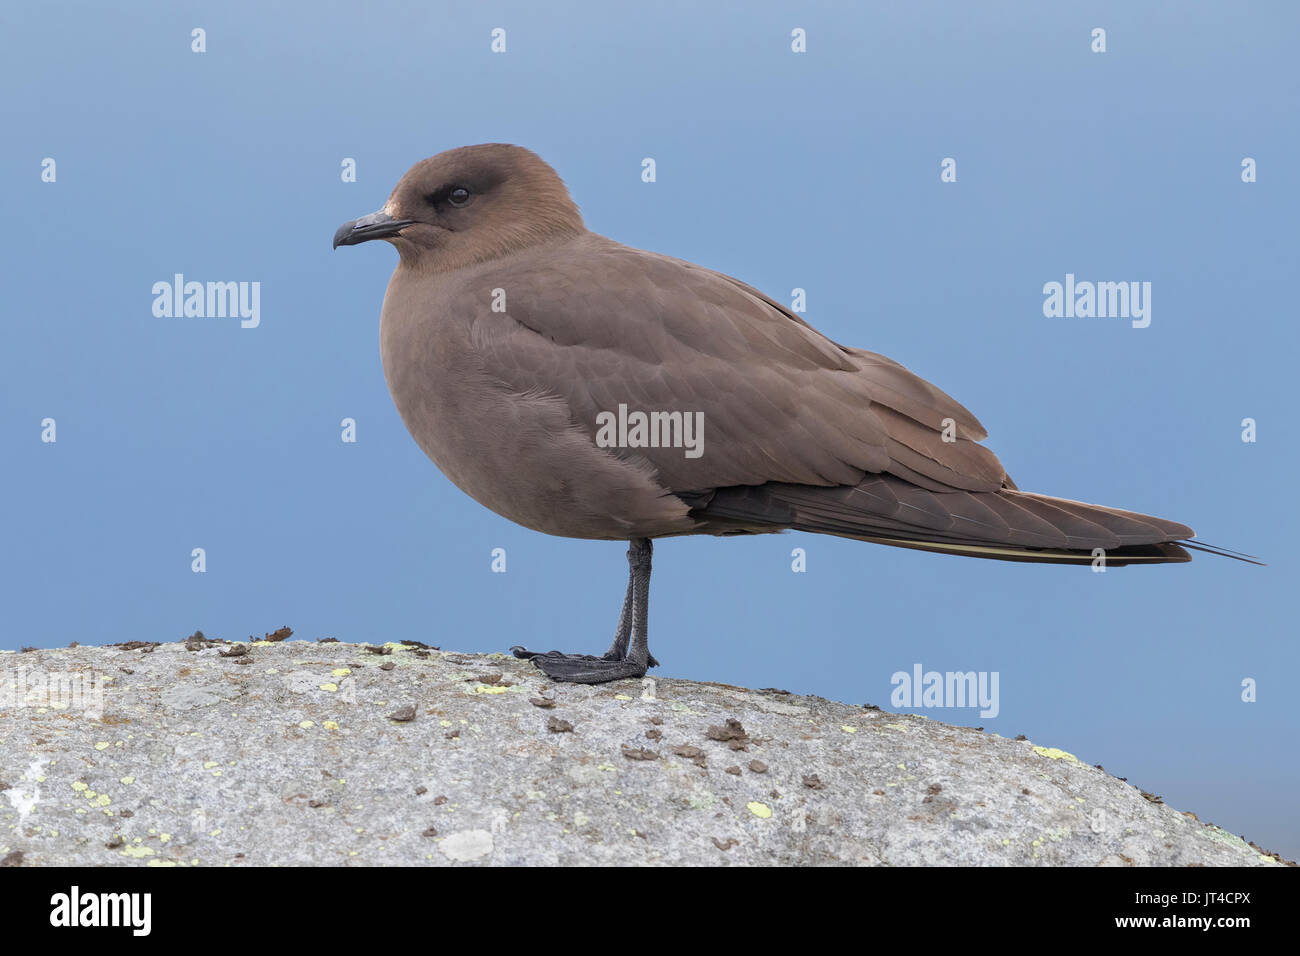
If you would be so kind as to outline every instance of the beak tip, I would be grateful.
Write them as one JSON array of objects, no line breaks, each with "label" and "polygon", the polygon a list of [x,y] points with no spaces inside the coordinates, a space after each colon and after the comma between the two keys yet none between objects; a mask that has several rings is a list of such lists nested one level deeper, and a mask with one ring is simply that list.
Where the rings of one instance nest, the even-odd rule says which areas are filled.
[{"label": "beak tip", "polygon": [[341,245],[348,244],[348,238],[356,224],[355,220],[345,223],[337,229],[333,237],[332,244],[332,249],[336,249]]},{"label": "beak tip", "polygon": [[402,229],[412,224],[411,220],[395,219],[386,212],[381,211],[344,223],[336,232],[333,239],[333,249],[343,245],[353,245],[379,238],[387,239],[399,235]]}]

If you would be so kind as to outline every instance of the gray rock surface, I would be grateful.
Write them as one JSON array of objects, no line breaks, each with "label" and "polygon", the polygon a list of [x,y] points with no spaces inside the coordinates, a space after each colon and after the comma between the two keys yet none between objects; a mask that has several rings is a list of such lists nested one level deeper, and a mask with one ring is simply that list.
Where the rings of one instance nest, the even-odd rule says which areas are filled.
[{"label": "gray rock surface", "polygon": [[532,665],[499,655],[466,655],[412,647],[299,642],[231,644],[196,641],[132,649],[90,647],[0,654],[0,859],[22,865],[751,864],[1276,865],[1278,861],[1229,833],[1147,798],[1134,787],[1059,750],[927,720],[782,693],[671,679],[647,679],[594,687],[550,684]]}]

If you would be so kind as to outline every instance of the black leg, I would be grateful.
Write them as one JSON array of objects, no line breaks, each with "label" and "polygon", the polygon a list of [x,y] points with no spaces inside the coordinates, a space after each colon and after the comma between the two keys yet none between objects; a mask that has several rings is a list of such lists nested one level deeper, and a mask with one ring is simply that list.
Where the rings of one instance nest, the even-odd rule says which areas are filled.
[{"label": "black leg", "polygon": [[598,683],[625,678],[643,676],[649,666],[658,666],[658,662],[648,652],[648,593],[651,570],[652,543],[649,538],[630,540],[628,552],[629,580],[615,638],[608,652],[600,658],[590,655],[566,654],[556,651],[542,653],[529,651],[520,646],[511,647],[511,651],[517,658],[530,659],[553,680],[584,683]]},{"label": "black leg", "polygon": [[634,601],[634,573],[629,565],[628,583],[620,614],[618,626],[614,640],[609,649],[601,658],[607,660],[621,660],[626,656],[631,632]]},{"label": "black leg", "polygon": [[[623,660],[627,655],[632,628],[635,599],[634,587],[636,574],[632,564],[635,550],[630,546],[629,553],[629,578],[624,600],[620,614],[619,623],[615,638],[610,648],[600,659],[610,661]],[[652,655],[648,655],[649,666],[656,667],[660,664]],[[649,568],[647,564],[646,572],[647,582],[649,575]],[[648,598],[644,602],[648,612]]]}]

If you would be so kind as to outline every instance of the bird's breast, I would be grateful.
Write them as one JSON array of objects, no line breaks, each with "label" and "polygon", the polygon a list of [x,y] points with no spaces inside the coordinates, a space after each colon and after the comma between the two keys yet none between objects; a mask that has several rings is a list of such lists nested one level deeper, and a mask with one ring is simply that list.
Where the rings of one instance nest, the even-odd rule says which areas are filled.
[{"label": "bird's breast", "polygon": [[571,537],[621,539],[679,533],[694,526],[683,503],[666,492],[649,469],[634,466],[597,447],[589,434],[577,426],[562,398],[513,389],[482,351],[483,323],[476,323],[474,304],[441,292],[436,285],[420,293],[391,282],[381,318],[381,353],[387,385],[404,424],[422,450],[454,484],[483,505],[520,525],[547,533]]}]

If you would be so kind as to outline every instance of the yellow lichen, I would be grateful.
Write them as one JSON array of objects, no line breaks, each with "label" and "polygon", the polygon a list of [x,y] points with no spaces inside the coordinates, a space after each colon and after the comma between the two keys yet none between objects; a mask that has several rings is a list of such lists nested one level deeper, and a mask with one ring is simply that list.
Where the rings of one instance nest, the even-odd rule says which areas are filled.
[{"label": "yellow lichen", "polygon": [[1047,748],[1040,746],[1034,746],[1032,750],[1041,755],[1053,759],[1064,759],[1070,762],[1079,763],[1077,757],[1063,750],[1056,748]]}]

